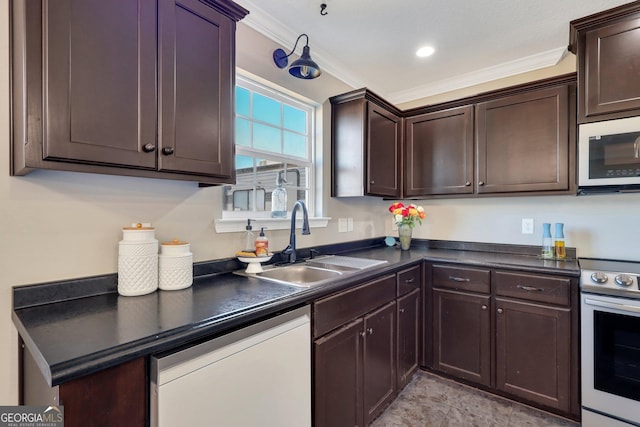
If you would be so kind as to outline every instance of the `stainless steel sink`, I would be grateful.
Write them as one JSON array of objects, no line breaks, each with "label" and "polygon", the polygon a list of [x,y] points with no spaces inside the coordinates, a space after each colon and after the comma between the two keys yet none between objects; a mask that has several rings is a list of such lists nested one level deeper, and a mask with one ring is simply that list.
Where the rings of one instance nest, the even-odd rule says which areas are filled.
[{"label": "stainless steel sink", "polygon": [[263,271],[258,273],[248,273],[244,271],[235,271],[236,274],[248,277],[252,277],[273,282],[302,287],[311,287],[329,283],[343,275],[355,272],[366,268],[385,263],[387,261],[374,260],[352,257],[329,255],[306,261],[304,264],[295,264],[271,267],[269,266],[265,267]]},{"label": "stainless steel sink", "polygon": [[317,267],[301,264],[294,264],[294,265],[278,267],[255,274],[255,277],[276,281],[297,286],[309,287],[333,279],[340,277],[342,272],[335,270]]}]

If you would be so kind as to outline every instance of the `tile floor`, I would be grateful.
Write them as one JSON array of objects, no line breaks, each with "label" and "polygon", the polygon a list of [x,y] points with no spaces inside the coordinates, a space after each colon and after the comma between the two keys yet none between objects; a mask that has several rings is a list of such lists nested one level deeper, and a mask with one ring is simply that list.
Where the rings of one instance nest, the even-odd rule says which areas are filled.
[{"label": "tile floor", "polygon": [[440,377],[423,371],[418,371],[412,381],[382,415],[372,423],[372,427],[443,427],[447,426],[464,427],[468,426],[479,427],[577,427],[579,424],[511,401]]}]

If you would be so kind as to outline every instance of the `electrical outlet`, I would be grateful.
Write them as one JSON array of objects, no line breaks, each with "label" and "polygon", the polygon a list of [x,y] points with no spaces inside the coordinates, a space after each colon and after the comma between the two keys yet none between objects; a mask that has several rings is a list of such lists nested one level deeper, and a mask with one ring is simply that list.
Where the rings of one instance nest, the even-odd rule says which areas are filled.
[{"label": "electrical outlet", "polygon": [[348,232],[352,232],[354,229],[354,222],[352,217],[348,217],[350,218],[347,218],[347,230]]},{"label": "electrical outlet", "polygon": [[523,219],[522,220],[522,234],[533,234],[534,232],[534,220],[530,218],[525,218]]},{"label": "electrical outlet", "polygon": [[338,232],[347,232],[348,228],[347,218],[339,218],[338,221]]}]

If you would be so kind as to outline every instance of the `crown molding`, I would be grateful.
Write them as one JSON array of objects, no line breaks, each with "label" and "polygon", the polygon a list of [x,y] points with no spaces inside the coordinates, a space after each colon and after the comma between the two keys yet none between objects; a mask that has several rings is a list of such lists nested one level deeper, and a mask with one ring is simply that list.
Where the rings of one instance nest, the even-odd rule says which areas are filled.
[{"label": "crown molding", "polygon": [[[555,65],[567,54],[567,47],[563,46],[555,49],[460,75],[404,90],[390,93],[381,93],[383,97],[393,104],[399,104],[503,78]],[[286,26],[275,18],[267,13],[257,4],[250,0],[242,0],[241,5],[250,10],[250,14],[240,21],[283,47],[288,53],[299,34]],[[320,65],[322,71],[328,73],[352,87],[359,88],[372,86],[351,72],[342,64],[332,59],[332,55],[312,45],[313,36],[309,36],[313,59]],[[300,53],[303,47],[299,47]]]},{"label": "crown molding", "polygon": [[399,104],[412,101],[423,98],[484,83],[551,66],[558,64],[568,52],[567,47],[563,47],[554,49],[548,51],[500,64],[461,75],[441,80],[409,89],[387,94],[386,97],[392,104]]}]

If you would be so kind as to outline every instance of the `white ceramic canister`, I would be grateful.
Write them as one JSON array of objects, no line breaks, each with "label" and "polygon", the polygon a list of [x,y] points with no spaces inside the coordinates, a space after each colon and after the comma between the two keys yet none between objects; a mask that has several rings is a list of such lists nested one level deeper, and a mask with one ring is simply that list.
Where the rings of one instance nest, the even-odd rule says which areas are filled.
[{"label": "white ceramic canister", "polygon": [[185,242],[175,239],[170,242],[163,242],[161,245],[161,252],[159,256],[159,288],[163,290],[177,290],[184,289],[192,285],[193,281],[193,257],[190,251],[190,244]]},{"label": "white ceramic canister", "polygon": [[155,229],[149,224],[137,223],[123,229],[123,240],[119,242],[118,273],[118,291],[120,295],[129,296],[145,295],[154,291],[158,288],[158,242],[155,238]]}]

